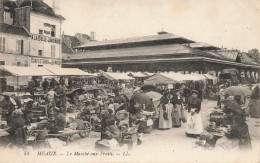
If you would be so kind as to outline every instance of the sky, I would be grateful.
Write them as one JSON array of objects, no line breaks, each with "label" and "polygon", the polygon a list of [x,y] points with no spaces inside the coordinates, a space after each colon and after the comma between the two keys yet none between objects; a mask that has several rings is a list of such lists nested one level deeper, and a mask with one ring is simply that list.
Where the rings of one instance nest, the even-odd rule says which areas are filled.
[{"label": "sky", "polygon": [[[260,0],[56,0],[60,8],[60,14],[66,18],[62,26],[64,33],[73,36],[76,32],[88,34],[93,30],[96,34],[96,39],[100,41],[106,39],[114,39],[141,36],[154,35],[163,29],[168,32],[192,40],[199,42],[204,42],[218,47],[222,47],[230,49],[237,49],[247,52],[249,49],[256,48],[260,50]],[[44,0],[50,2],[51,0]]]}]

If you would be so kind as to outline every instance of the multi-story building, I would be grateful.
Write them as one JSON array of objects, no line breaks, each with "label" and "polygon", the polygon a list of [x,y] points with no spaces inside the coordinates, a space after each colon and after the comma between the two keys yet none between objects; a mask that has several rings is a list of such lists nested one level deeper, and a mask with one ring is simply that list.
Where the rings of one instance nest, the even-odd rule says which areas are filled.
[{"label": "multi-story building", "polygon": [[28,0],[20,1],[0,0],[0,21],[1,25],[0,32],[1,36],[0,43],[1,52],[0,58],[2,65],[23,66],[37,66],[52,65],[61,66],[61,60],[62,56],[61,49],[61,25],[64,18],[61,16],[56,14],[55,11],[57,7],[55,7],[55,0],[53,0],[53,6],[51,7],[42,0]]}]

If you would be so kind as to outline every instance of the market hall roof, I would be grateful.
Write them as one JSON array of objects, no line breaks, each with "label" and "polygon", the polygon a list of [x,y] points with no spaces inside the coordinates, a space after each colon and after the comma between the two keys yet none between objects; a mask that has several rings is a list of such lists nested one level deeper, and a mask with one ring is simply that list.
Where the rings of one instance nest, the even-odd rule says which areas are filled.
[{"label": "market hall roof", "polygon": [[0,23],[0,32],[7,33],[11,34],[24,36],[26,37],[30,37],[29,33],[23,28],[16,27],[11,25]]},{"label": "market hall roof", "polygon": [[202,50],[219,50],[220,48],[214,46],[203,42],[196,42],[194,43],[190,43],[189,45],[190,47]]},{"label": "market hall roof", "polygon": [[138,63],[143,63],[166,62],[176,62],[187,61],[196,62],[194,61],[205,62],[216,63],[228,65],[240,66],[245,67],[260,68],[259,65],[243,63],[238,63],[216,52],[208,51],[203,51],[189,47],[189,46],[178,44],[173,44],[169,45],[161,45],[153,46],[137,47],[129,48],[111,49],[105,50],[89,51],[77,53],[69,55],[66,59],[63,60],[63,66],[75,65],[73,66],[80,65],[82,66],[86,65],[109,64],[117,64]]},{"label": "market hall roof", "polygon": [[89,50],[98,49],[98,50],[106,48],[128,47],[146,46],[153,45],[169,44],[178,43],[182,44],[185,43],[193,43],[194,41],[189,40],[185,38],[169,33],[165,33],[163,34],[153,35],[147,36],[137,37],[118,39],[111,40],[97,41],[93,41],[83,45],[75,47],[77,48],[75,49],[87,49]]},{"label": "market hall roof", "polygon": [[172,44],[170,45],[161,45],[153,46],[139,47],[129,48],[113,49],[105,50],[91,51],[81,52],[76,54],[70,55],[67,61],[76,60],[85,60],[83,59],[89,60],[94,59],[92,60],[99,59],[103,59],[103,60],[115,58],[127,58],[132,57],[130,58],[151,57],[155,57],[170,56],[174,55],[175,56],[180,55],[178,56],[183,56],[187,55],[191,57],[201,56],[220,59],[223,58],[216,55],[212,55],[196,49],[191,48],[187,46],[178,44]]}]

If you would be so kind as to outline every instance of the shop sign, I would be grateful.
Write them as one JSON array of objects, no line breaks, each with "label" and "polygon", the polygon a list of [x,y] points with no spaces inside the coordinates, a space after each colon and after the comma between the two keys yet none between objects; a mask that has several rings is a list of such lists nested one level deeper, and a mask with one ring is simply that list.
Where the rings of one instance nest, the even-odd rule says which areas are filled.
[{"label": "shop sign", "polygon": [[31,63],[44,64],[56,64],[60,65],[61,63],[61,61],[59,60],[48,59],[40,58],[33,58],[32,56],[31,61]]},{"label": "shop sign", "polygon": [[53,43],[60,44],[61,42],[61,40],[60,39],[51,37],[45,36],[34,34],[32,34],[31,37],[33,40],[37,40],[40,41]]}]

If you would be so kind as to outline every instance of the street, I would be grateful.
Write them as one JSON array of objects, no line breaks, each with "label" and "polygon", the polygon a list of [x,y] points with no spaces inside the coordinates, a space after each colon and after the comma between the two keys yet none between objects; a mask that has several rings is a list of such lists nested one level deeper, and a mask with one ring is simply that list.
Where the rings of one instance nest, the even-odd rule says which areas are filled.
[{"label": "street", "polygon": [[[196,138],[190,138],[185,135],[185,123],[179,128],[172,128],[168,130],[154,130],[149,134],[144,134],[142,144],[135,146],[133,151],[129,151],[129,157],[123,156],[125,160],[127,158],[130,160],[140,160],[140,156],[144,160],[151,160],[151,153],[156,155],[156,160],[167,160],[166,157],[174,157],[177,161],[178,159],[183,160],[187,157],[187,161],[190,161],[191,159],[198,160],[210,159],[222,161],[223,159],[226,161],[241,161],[241,153],[232,153],[228,151],[218,151],[214,149],[208,150],[202,148],[195,145]],[[99,139],[100,134],[92,132],[89,138],[79,139],[78,135],[74,136],[72,142],[68,146],[62,147],[62,151],[82,151],[80,152],[89,151],[94,151],[95,142]],[[248,117],[247,120],[252,141],[252,152],[251,154],[255,153],[254,156],[260,156],[256,154],[259,153],[260,132],[259,128],[260,124],[260,120],[258,119]],[[204,129],[209,122],[209,115],[215,105],[216,107],[216,101],[203,100],[201,113]],[[249,153],[247,157],[243,157],[243,159],[248,160]],[[101,156],[104,157],[112,158],[108,156]],[[254,158],[255,160],[259,159],[260,158]],[[254,160],[251,157],[250,160]]]}]

